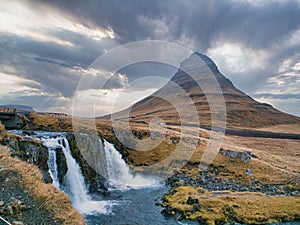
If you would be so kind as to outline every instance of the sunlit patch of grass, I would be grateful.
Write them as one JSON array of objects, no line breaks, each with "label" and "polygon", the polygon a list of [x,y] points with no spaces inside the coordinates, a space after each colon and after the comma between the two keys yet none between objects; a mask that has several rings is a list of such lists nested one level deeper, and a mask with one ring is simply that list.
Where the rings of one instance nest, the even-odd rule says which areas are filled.
[{"label": "sunlit patch of grass", "polygon": [[[233,220],[241,223],[252,224],[266,224],[276,222],[290,221],[300,219],[300,196],[286,197],[288,196],[269,196],[259,193],[236,192],[222,191],[217,191],[209,192],[201,187],[181,186],[164,197],[163,206],[170,206],[175,214],[175,212],[181,211],[187,219],[196,220],[203,222],[206,224],[214,224],[221,221],[226,222],[232,222]],[[194,210],[193,205],[186,204],[189,196],[199,199],[200,210]]]},{"label": "sunlit patch of grass", "polygon": [[38,113],[34,112],[29,115],[29,118],[32,124],[30,126],[36,129],[42,129],[55,131],[59,132],[64,131],[72,131],[72,117],[68,115],[63,114],[45,113]]}]

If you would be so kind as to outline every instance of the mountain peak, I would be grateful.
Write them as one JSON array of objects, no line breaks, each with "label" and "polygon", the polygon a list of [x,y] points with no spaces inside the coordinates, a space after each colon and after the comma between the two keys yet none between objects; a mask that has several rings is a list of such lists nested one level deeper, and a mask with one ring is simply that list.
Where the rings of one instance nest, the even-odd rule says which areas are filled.
[{"label": "mountain peak", "polygon": [[215,74],[216,73],[220,73],[218,69],[216,64],[215,64],[213,60],[206,55],[199,52],[195,52],[191,54],[189,58],[187,58],[181,62],[180,67],[180,69],[185,70],[185,68],[189,67],[196,62],[199,64],[203,63],[209,67],[211,71]]}]

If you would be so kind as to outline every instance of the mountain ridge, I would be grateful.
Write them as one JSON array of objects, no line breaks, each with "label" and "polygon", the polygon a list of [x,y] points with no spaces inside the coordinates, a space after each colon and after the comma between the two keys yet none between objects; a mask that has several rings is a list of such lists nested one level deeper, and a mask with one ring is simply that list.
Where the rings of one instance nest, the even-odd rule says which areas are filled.
[{"label": "mountain ridge", "polygon": [[[300,118],[280,111],[268,104],[258,102],[246,94],[235,87],[233,83],[220,72],[216,64],[206,55],[196,52],[182,62],[178,70],[167,84],[152,94],[134,104],[128,108],[119,112],[113,114],[114,119],[121,121],[129,120],[125,115],[129,113],[131,122],[138,122],[149,123],[151,119],[158,117],[162,118],[165,122],[180,123],[180,116],[176,111],[176,107],[182,107],[174,102],[168,102],[163,98],[174,99],[178,96],[178,89],[176,85],[183,89],[192,100],[197,110],[199,119],[201,125],[211,126],[211,119],[210,104],[207,99],[208,95],[213,95],[219,97],[214,97],[213,101],[221,101],[220,93],[213,92],[205,94],[201,88],[203,86],[208,90],[218,90],[214,86],[218,86],[211,81],[215,78],[222,92],[226,107],[226,114],[227,126],[231,128],[257,128],[270,126],[274,126],[282,124],[300,124]],[[199,75],[193,77],[194,79],[185,72],[184,68],[190,68],[193,64],[197,56],[203,63],[199,70]],[[214,78],[208,77],[214,74]],[[202,67],[207,67],[204,71]],[[210,85],[212,88],[204,86]],[[201,87],[198,86],[200,82]]]}]

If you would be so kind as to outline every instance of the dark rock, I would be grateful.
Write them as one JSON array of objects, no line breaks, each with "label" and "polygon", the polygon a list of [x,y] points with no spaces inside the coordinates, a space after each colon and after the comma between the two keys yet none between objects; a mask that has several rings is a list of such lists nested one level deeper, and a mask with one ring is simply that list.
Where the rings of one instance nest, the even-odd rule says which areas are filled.
[{"label": "dark rock", "polygon": [[25,130],[21,132],[23,133],[21,134],[30,136],[34,135],[34,132],[33,131]]},{"label": "dark rock", "polygon": [[12,113],[0,113],[0,119],[3,124],[4,125],[6,129],[10,130],[15,129],[21,129],[26,125],[26,121],[25,118],[20,115]]},{"label": "dark rock", "polygon": [[195,196],[189,196],[186,203],[190,205],[192,205],[197,203],[198,205],[199,201]]},{"label": "dark rock", "polygon": [[59,181],[60,184],[63,184],[64,182],[64,177],[66,174],[68,170],[66,159],[64,154],[62,148],[58,147],[60,148],[56,148],[55,152],[56,156],[56,162],[58,174],[57,174]]},{"label": "dark rock", "polygon": [[174,144],[178,144],[179,142],[179,138],[173,138],[175,137],[171,138],[172,143]]},{"label": "dark rock", "polygon": [[170,206],[166,206],[161,212],[161,214],[165,216],[166,217],[170,217],[172,214],[172,208]]},{"label": "dark rock", "polygon": [[214,173],[216,176],[219,175],[219,171],[218,168],[215,168],[214,171]]},{"label": "dark rock", "polygon": [[11,156],[16,157],[22,160],[38,166],[41,171],[43,175],[44,183],[48,183],[52,182],[52,179],[48,171],[49,171],[48,164],[48,149],[39,142],[35,140],[29,139],[21,139],[16,137],[12,137],[8,139],[2,140],[2,144],[6,145],[10,148],[10,152]]},{"label": "dark rock", "polygon": [[[68,133],[67,138],[68,141],[70,146],[71,153],[74,158],[80,166],[83,175],[85,179],[85,182],[89,188],[89,191],[93,193],[99,193],[100,189],[103,193],[103,190],[107,191],[108,189],[107,179],[101,174],[97,173],[98,169],[99,161],[98,163],[99,158],[97,155],[95,156],[93,151],[84,152],[79,149],[77,143],[75,139],[75,135],[71,133]],[[83,143],[86,147],[86,149],[94,149],[94,147],[88,145],[92,145],[92,144],[97,142],[99,143],[99,136],[91,137],[96,139],[94,140],[86,140],[84,139],[79,141],[84,141]],[[98,149],[97,147],[97,151],[99,151]]]},{"label": "dark rock", "polygon": [[201,210],[201,208],[200,204],[197,203],[193,205],[193,213],[194,213]]}]

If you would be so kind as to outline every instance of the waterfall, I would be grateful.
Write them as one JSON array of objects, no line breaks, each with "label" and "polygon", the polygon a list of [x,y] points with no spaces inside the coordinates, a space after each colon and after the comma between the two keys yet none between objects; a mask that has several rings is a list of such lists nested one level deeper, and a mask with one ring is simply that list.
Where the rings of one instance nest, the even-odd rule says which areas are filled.
[{"label": "waterfall", "polygon": [[[41,137],[40,139],[44,145],[48,148],[49,154],[48,164],[49,168],[49,173],[53,180],[53,184],[59,189],[63,191],[69,195],[73,206],[75,208],[80,212],[84,214],[88,214],[99,213],[106,214],[111,212],[110,207],[111,206],[116,204],[112,201],[92,201],[88,193],[80,167],[76,161],[71,154],[69,145],[68,141],[65,136],[60,136],[56,137]],[[68,170],[65,176],[65,180],[64,185],[59,183],[57,167],[56,160],[56,152],[57,148],[61,148],[66,159],[67,166]]]},{"label": "waterfall", "polygon": [[50,148],[48,148],[49,152],[48,162],[49,172],[50,175],[53,181],[54,187],[55,185],[58,189],[59,188],[58,171],[57,172],[56,155],[56,151],[54,149]]},{"label": "waterfall", "polygon": [[[72,156],[69,143],[66,137],[66,133],[35,131],[33,136],[41,141],[48,149],[49,154],[48,161],[49,173],[53,181],[53,185],[70,196],[73,207],[75,208],[81,213],[87,215],[98,213],[103,214],[112,214],[112,205],[118,205],[121,201],[111,200],[101,200],[94,201],[89,194],[85,182],[80,166]],[[101,139],[98,139],[100,143],[99,147],[94,150],[91,155],[93,166],[98,172],[109,180],[110,190],[116,190],[123,191],[132,188],[136,189],[154,186],[158,185],[157,179],[131,172],[130,168],[122,158],[122,155],[115,149],[113,145],[105,140],[103,144]],[[58,155],[58,151],[63,154],[66,161],[67,171],[63,178],[60,170],[62,165],[58,166],[59,160]],[[13,131],[20,135],[25,135],[20,131]]]},{"label": "waterfall", "polygon": [[144,188],[146,187],[158,185],[158,184],[157,180],[150,177],[143,176],[142,174],[135,174],[131,173],[130,168],[122,158],[122,155],[114,148],[113,144],[110,143],[105,140],[104,141],[104,148],[105,152],[106,160],[107,175],[111,185],[112,186],[116,189],[137,188]]}]

